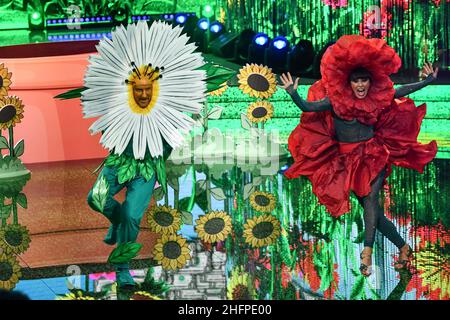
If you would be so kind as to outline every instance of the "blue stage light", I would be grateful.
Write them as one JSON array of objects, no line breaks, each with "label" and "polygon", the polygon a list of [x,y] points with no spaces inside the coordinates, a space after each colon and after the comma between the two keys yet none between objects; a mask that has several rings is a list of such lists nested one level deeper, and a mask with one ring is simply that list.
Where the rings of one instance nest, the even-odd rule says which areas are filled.
[{"label": "blue stage light", "polygon": [[264,33],[258,33],[254,38],[255,45],[256,44],[260,46],[263,46],[267,44],[269,40],[269,37]]},{"label": "blue stage light", "polygon": [[107,19],[105,17],[101,17],[101,20],[104,21]]},{"label": "blue stage light", "polygon": [[223,27],[223,25],[219,22],[216,21],[211,24],[210,31],[214,33],[218,33],[222,31]]},{"label": "blue stage light", "polygon": [[187,16],[183,14],[178,14],[175,19],[177,23],[182,24],[184,24],[186,22],[187,18]]},{"label": "blue stage light", "polygon": [[273,42],[273,46],[278,49],[281,50],[287,47],[288,46],[288,42],[286,38],[282,36],[277,36],[279,37],[274,38]]},{"label": "blue stage light", "polygon": [[198,21],[197,26],[202,30],[207,30],[209,26],[209,23],[207,19],[203,18]]}]

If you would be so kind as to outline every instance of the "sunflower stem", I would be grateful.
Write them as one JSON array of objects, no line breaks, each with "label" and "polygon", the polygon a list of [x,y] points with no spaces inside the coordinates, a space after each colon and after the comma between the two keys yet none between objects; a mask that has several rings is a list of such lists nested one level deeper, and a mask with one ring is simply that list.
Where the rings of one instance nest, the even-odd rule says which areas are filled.
[{"label": "sunflower stem", "polygon": [[9,134],[9,142],[10,156],[13,157],[14,157],[14,142],[13,131],[13,127],[9,127],[11,128],[8,128]]},{"label": "sunflower stem", "polygon": [[12,198],[12,202],[13,218],[13,224],[18,225],[18,218],[17,201],[17,196],[16,196]]}]

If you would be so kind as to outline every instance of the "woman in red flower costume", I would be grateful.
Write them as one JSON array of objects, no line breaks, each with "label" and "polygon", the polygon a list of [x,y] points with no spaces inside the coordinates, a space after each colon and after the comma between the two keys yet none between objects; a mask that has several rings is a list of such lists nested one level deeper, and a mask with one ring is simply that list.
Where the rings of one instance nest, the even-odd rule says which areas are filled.
[{"label": "woman in red flower costume", "polygon": [[289,178],[295,178],[301,175],[308,177],[312,184],[314,193],[332,216],[337,217],[350,211],[349,200],[350,191],[354,192],[364,209],[365,234],[364,249],[361,255],[361,273],[366,276],[370,275],[370,268],[376,228],[399,248],[401,254],[394,268],[400,269],[405,267],[411,255],[411,248],[398,233],[393,223],[385,217],[383,209],[379,202],[379,193],[386,178],[391,172],[391,164],[416,170],[422,172],[425,165],[435,157],[438,146],[434,140],[428,144],[419,144],[417,140],[422,120],[426,112],[426,105],[416,107],[413,101],[405,96],[427,85],[437,77],[438,68],[433,71],[431,64],[425,64],[421,75],[426,76],[425,80],[395,89],[389,75],[398,71],[401,61],[396,52],[381,39],[367,39],[361,36],[351,35],[342,37],[325,52],[321,64],[322,79],[316,82],[310,87],[307,101],[300,98],[296,90],[298,86],[298,78],[294,81],[289,73],[281,76],[282,86],[291,96],[293,100],[302,111],[301,122],[291,134],[288,141],[288,146],[295,162],[284,174]]}]

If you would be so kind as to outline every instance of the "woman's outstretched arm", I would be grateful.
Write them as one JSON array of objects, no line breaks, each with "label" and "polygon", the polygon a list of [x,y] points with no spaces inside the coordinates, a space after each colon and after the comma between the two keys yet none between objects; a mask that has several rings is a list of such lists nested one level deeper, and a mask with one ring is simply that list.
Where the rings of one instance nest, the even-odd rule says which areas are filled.
[{"label": "woman's outstretched arm", "polygon": [[402,86],[396,89],[395,98],[399,98],[410,94],[418,90],[419,90],[428,85],[432,82],[437,78],[438,71],[437,67],[434,71],[431,63],[425,63],[423,68],[421,74],[426,77],[424,80]]},{"label": "woman's outstretched arm", "polygon": [[285,89],[291,97],[293,101],[302,111],[307,112],[315,112],[322,111],[331,110],[331,104],[328,98],[323,99],[318,101],[314,101],[310,102],[305,100],[300,97],[297,91],[299,78],[296,78],[294,82],[290,73],[286,73],[288,75],[282,74],[280,78],[283,84],[283,85],[278,87]]}]

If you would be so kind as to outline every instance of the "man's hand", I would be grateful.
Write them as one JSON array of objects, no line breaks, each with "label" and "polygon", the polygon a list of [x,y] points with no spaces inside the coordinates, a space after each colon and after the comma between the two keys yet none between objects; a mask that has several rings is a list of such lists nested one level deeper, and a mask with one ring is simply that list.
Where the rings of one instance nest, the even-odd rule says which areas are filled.
[{"label": "man's hand", "polygon": [[287,74],[283,74],[280,76],[281,82],[282,80],[283,85],[277,85],[281,88],[286,90],[290,93],[291,93],[297,90],[298,86],[298,83],[300,78],[296,78],[295,83],[294,82],[290,73],[288,72]]},{"label": "man's hand", "polygon": [[432,65],[430,62],[426,62],[424,65],[422,70],[421,71],[420,76],[422,80],[429,76],[429,75],[433,75],[433,78],[436,79],[437,77],[438,72],[439,68],[437,67],[434,71]]}]

